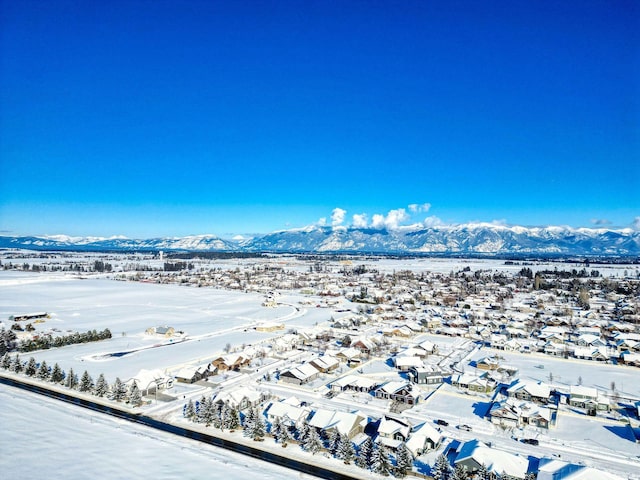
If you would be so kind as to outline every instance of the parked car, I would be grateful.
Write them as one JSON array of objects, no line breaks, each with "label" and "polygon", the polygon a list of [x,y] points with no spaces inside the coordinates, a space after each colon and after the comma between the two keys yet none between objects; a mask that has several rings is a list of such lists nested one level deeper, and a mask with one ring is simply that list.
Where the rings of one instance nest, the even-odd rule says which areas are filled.
[{"label": "parked car", "polygon": [[463,424],[462,425],[458,425],[457,428],[461,430],[468,431],[472,431],[472,429],[469,425]]},{"label": "parked car", "polygon": [[440,419],[437,419],[435,422],[436,424],[444,426],[448,426],[450,424],[444,420]]},{"label": "parked car", "polygon": [[524,438],[526,439],[522,439],[522,442],[527,444],[534,445],[539,445],[539,440],[531,438]]}]

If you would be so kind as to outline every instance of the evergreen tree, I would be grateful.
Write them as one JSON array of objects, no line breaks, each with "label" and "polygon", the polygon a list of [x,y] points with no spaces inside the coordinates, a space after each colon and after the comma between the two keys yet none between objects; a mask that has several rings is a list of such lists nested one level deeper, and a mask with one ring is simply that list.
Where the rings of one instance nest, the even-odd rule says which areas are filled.
[{"label": "evergreen tree", "polygon": [[281,441],[282,429],[283,425],[281,423],[278,417],[276,417],[272,423],[271,422],[270,433],[273,437],[276,443],[280,443]]},{"label": "evergreen tree", "polygon": [[35,376],[37,369],[37,365],[35,359],[31,356],[27,363],[25,370],[25,374],[29,376]]},{"label": "evergreen tree", "polygon": [[460,464],[457,464],[454,469],[452,480],[466,480],[468,476],[466,467]]},{"label": "evergreen tree", "polygon": [[112,386],[111,391],[113,399],[114,400],[119,402],[124,400],[126,396],[127,392],[126,385],[121,381],[119,377],[117,377]]},{"label": "evergreen tree", "polygon": [[249,408],[249,409],[244,417],[243,425],[244,435],[250,437],[251,437],[252,430],[253,428],[253,424],[256,420],[255,415],[255,411],[251,408]]},{"label": "evergreen tree", "polygon": [[62,383],[65,378],[65,374],[57,363],[55,363],[53,368],[51,372],[50,381],[53,383],[58,384]]},{"label": "evergreen tree", "polygon": [[292,436],[288,426],[286,424],[282,423],[281,422],[280,435],[280,441],[284,447],[285,446],[286,446],[289,440],[291,440]]},{"label": "evergreen tree", "polygon": [[351,441],[346,434],[341,437],[340,445],[339,449],[337,453],[338,457],[346,464],[350,464],[356,457],[355,453],[355,449]]},{"label": "evergreen tree", "polygon": [[253,412],[249,435],[254,441],[260,440],[264,437],[266,430],[265,423],[258,409],[253,409],[252,407]]},{"label": "evergreen tree", "polygon": [[538,475],[534,472],[530,472],[526,474],[525,479],[526,480],[536,480],[537,476]]},{"label": "evergreen tree", "polygon": [[66,377],[65,386],[68,388],[73,389],[77,388],[79,383],[77,374],[74,373],[73,368],[70,368],[68,375]]},{"label": "evergreen tree", "polygon": [[449,480],[451,468],[445,456],[443,454],[439,455],[433,468],[431,472],[431,476],[436,480]]},{"label": "evergreen tree", "polygon": [[85,370],[80,380],[79,386],[78,389],[80,392],[88,392],[92,390],[93,388],[93,382],[92,378],[87,371],[88,370]]},{"label": "evergreen tree", "polygon": [[223,413],[225,405],[221,403],[212,401],[212,415],[211,422],[213,426],[220,429],[225,428],[224,426]]},{"label": "evergreen tree", "polygon": [[131,385],[128,392],[128,401],[130,405],[136,407],[142,404],[142,396],[140,390],[135,381]]},{"label": "evergreen tree", "polygon": [[9,370],[12,362],[10,354],[7,351],[3,356],[1,361],[0,364],[3,369],[8,370]]},{"label": "evergreen tree", "polygon": [[322,449],[322,441],[316,429],[312,427],[309,427],[308,434],[305,441],[303,445],[304,450],[308,451],[314,455]]},{"label": "evergreen tree", "polygon": [[371,465],[372,456],[373,456],[374,445],[371,437],[367,437],[365,441],[361,445],[356,463],[362,468],[369,469]]},{"label": "evergreen tree", "polygon": [[311,428],[308,424],[307,422],[302,422],[298,430],[298,441],[302,446],[305,443],[309,435]]},{"label": "evergreen tree", "polygon": [[341,446],[341,436],[339,431],[335,427],[331,432],[330,437],[329,435],[328,449],[331,455],[336,456],[338,451]]},{"label": "evergreen tree", "polygon": [[233,407],[229,406],[227,422],[227,428],[231,430],[235,430],[239,428],[241,422],[240,417],[240,413],[237,407]]},{"label": "evergreen tree", "polygon": [[412,456],[410,452],[404,443],[399,446],[396,455],[396,470],[395,476],[399,477],[403,477],[407,475],[409,471],[411,471],[413,464],[413,460]]},{"label": "evergreen tree", "polygon": [[215,405],[212,398],[204,398],[200,408],[201,414],[200,413],[201,423],[205,424],[208,428],[215,420],[216,415],[215,414]]},{"label": "evergreen tree", "polygon": [[489,471],[485,465],[483,464],[479,470],[477,474],[478,480],[497,480],[497,475],[493,472]]},{"label": "evergreen tree", "polygon": [[387,449],[381,444],[377,444],[373,450],[371,467],[373,472],[383,476],[387,476],[391,473],[392,466]]},{"label": "evergreen tree", "polygon": [[44,380],[48,380],[50,376],[50,371],[46,361],[43,360],[38,370],[37,375],[38,378]]},{"label": "evergreen tree", "polygon": [[10,370],[11,371],[17,373],[18,373],[22,372],[24,367],[22,362],[18,354],[16,354],[11,365]]},{"label": "evergreen tree", "polygon": [[187,404],[186,404],[184,409],[183,412],[184,417],[191,421],[193,421],[196,415],[195,407],[194,403],[192,399],[191,398]]},{"label": "evergreen tree", "polygon": [[198,423],[205,423],[205,408],[208,402],[207,398],[203,395],[200,400],[195,402],[196,416],[195,421]]},{"label": "evergreen tree", "polygon": [[95,385],[94,391],[95,395],[99,397],[103,397],[107,394],[109,390],[109,386],[107,382],[103,373],[101,373],[98,378]]}]

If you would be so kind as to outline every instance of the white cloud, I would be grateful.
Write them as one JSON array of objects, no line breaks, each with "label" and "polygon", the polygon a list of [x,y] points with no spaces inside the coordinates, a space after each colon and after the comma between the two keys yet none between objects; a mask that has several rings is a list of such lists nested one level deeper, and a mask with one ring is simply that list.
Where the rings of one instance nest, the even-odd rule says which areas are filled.
[{"label": "white cloud", "polygon": [[336,208],[332,211],[331,218],[331,222],[332,226],[336,226],[340,225],[344,222],[345,214],[347,213],[346,210],[340,208]]},{"label": "white cloud", "polygon": [[507,224],[507,223],[506,219],[495,219],[490,222],[492,225],[499,226],[506,226]]},{"label": "white cloud", "polygon": [[636,217],[632,223],[632,228],[634,228],[636,230],[640,230],[640,216]]},{"label": "white cloud", "polygon": [[401,209],[397,209],[389,211],[385,220],[385,224],[388,229],[397,229],[400,224],[408,220],[410,216],[406,212],[404,208],[399,208]]},{"label": "white cloud", "polygon": [[352,218],[352,226],[355,228],[366,228],[368,220],[367,219],[367,215],[363,213],[364,214],[354,214]]},{"label": "white cloud", "polygon": [[317,225],[320,226],[326,226],[327,222],[327,220],[324,216],[317,221]]},{"label": "white cloud", "polygon": [[442,220],[436,216],[433,215],[428,217],[423,221],[423,225],[428,228],[439,226],[443,224]]},{"label": "white cloud", "polygon": [[384,228],[385,224],[385,217],[382,215],[378,214],[374,214],[372,218],[371,227],[376,229],[380,229]]},{"label": "white cloud", "polygon": [[404,208],[400,208],[389,211],[386,216],[379,214],[373,214],[372,220],[371,227],[377,229],[383,229],[385,228],[390,230],[397,229],[402,223],[407,221],[410,217],[406,212]]},{"label": "white cloud", "polygon": [[432,204],[428,203],[423,203],[425,204],[411,204],[407,207],[411,213],[427,213],[430,209]]}]

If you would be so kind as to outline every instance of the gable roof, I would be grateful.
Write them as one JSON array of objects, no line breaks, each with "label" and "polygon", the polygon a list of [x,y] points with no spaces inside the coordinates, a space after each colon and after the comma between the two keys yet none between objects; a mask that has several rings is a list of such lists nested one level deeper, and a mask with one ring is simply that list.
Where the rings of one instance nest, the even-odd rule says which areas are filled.
[{"label": "gable roof", "polygon": [[462,444],[459,448],[455,461],[456,464],[465,460],[472,459],[480,465],[485,465],[488,471],[502,475],[506,474],[520,478],[524,478],[527,472],[529,462],[527,459],[504,451],[492,448],[478,440],[472,440]]}]

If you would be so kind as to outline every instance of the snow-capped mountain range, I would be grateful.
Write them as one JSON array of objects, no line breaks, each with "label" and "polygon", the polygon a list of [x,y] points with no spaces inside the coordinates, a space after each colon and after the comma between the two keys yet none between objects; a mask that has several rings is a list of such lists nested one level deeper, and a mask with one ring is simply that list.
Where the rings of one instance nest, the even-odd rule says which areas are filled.
[{"label": "snow-capped mountain range", "polygon": [[640,231],[629,229],[598,229],[551,226],[534,228],[515,226],[506,226],[482,223],[428,227],[400,227],[396,229],[382,229],[317,226],[275,232],[242,240],[226,240],[214,235],[198,235],[174,238],[132,239],[118,236],[109,238],[93,237],[71,237],[62,235],[38,237],[14,237],[0,236],[0,248],[17,248],[39,250],[126,251],[219,251],[228,252],[329,253],[333,252],[350,253],[468,255],[555,255],[634,256],[640,255]]}]

